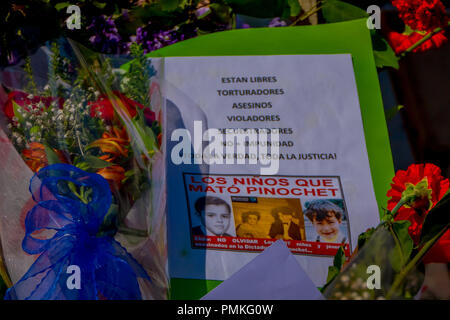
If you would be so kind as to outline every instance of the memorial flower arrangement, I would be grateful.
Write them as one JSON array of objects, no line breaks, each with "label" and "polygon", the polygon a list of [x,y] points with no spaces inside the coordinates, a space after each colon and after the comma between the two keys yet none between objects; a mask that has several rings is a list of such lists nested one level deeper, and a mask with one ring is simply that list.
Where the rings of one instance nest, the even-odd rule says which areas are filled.
[{"label": "memorial flower arrangement", "polygon": [[[240,28],[259,27],[277,27],[338,22],[369,17],[365,5],[357,6],[342,0],[320,0],[316,1],[288,0],[267,1],[253,0],[238,1],[232,0],[209,0],[175,1],[171,0],[149,1],[143,0],[112,3],[105,1],[77,1],[73,2],[41,0],[22,5],[12,4],[6,5],[0,16],[0,22],[4,24],[4,30],[9,30],[0,42],[0,65],[14,65],[46,41],[59,36],[70,37],[96,51],[108,54],[128,54],[132,43],[137,41],[147,53],[177,42],[210,33]],[[391,3],[398,11],[398,15],[405,23],[404,31],[392,30],[383,33],[374,29],[372,33],[375,60],[378,67],[391,67],[398,68],[399,57],[409,52],[421,52],[442,46],[448,40],[444,30],[448,25],[448,18],[441,0],[386,0],[382,4]],[[81,13],[81,30],[66,28],[69,17],[66,11],[69,5],[77,5]],[[245,20],[244,16],[254,17],[253,24]],[[50,18],[40,22],[42,14]],[[321,19],[316,18],[320,12]]]},{"label": "memorial flower arrangement", "polygon": [[[127,227],[126,217],[140,198],[150,202],[147,192],[152,189],[153,162],[160,152],[161,138],[160,115],[154,112],[148,90],[155,71],[145,58],[145,54],[174,43],[212,32],[251,27],[239,20],[240,15],[255,17],[266,21],[259,26],[278,27],[311,24],[310,18],[320,12],[320,23],[331,23],[368,17],[366,10],[341,0],[319,0],[311,7],[302,6],[303,1],[287,0],[274,1],[252,0],[248,1],[208,0],[181,1],[75,1],[81,10],[82,30],[69,30],[66,26],[68,1],[41,0],[21,5],[7,3],[1,5],[0,24],[4,31],[0,41],[0,66],[16,65],[25,60],[26,82],[22,88],[6,87],[7,97],[1,111],[6,119],[3,129],[8,135],[0,138],[10,142],[34,175],[28,183],[34,204],[19,217],[24,228],[23,251],[38,258],[19,282],[12,283],[0,256],[0,275],[6,287],[10,287],[6,298],[55,299],[137,299],[143,297],[142,281],[151,283],[154,278],[113,236],[120,232],[147,238],[148,232]],[[349,260],[339,251],[330,269],[328,281],[322,292],[331,299],[376,299],[411,298],[418,292],[423,281],[421,264],[449,262],[449,182],[435,165],[421,164],[397,173],[389,190],[385,214],[380,225],[360,235],[357,249]],[[449,23],[442,0],[387,0],[395,7],[405,26],[403,31],[388,30],[384,38],[379,31],[371,30],[376,67],[398,67],[398,60],[406,54],[437,49],[448,41],[445,29]],[[28,56],[45,42],[59,36],[68,36],[97,51],[107,54],[130,54],[134,59],[126,73],[115,73],[109,60],[83,51],[80,65],[60,55],[58,46],[53,44],[47,85],[42,88],[36,84]],[[93,275],[91,282],[100,284],[95,288],[87,286],[76,297],[72,291],[56,291],[49,288],[62,288],[67,278],[62,275],[69,265],[77,265],[85,272]],[[372,265],[380,266],[382,285],[374,290],[367,288],[367,268]],[[109,279],[101,278],[101,274],[111,274]]]},{"label": "memorial flower arrangement", "polygon": [[[183,40],[214,32],[234,29],[242,27],[236,16],[240,14],[266,19],[264,26],[280,26],[289,24],[279,19],[287,20],[298,15],[301,9],[298,1],[265,1],[256,0],[248,1],[220,0],[157,0],[123,0],[114,2],[102,0],[65,1],[59,0],[37,0],[22,4],[4,3],[0,15],[0,29],[6,31],[0,42],[0,66],[12,65],[16,64],[47,41],[59,37],[69,37],[97,52],[108,54],[128,54],[132,43],[136,42],[141,45],[146,53]],[[70,5],[76,5],[80,10],[80,21],[81,29],[67,29],[67,23],[71,16],[66,12]],[[49,17],[42,21],[42,16]]]},{"label": "memorial flower arrangement", "polygon": [[[23,89],[5,88],[8,92],[6,102],[2,108],[7,124],[5,129],[9,139],[2,142],[12,144],[34,175],[27,183],[33,200],[31,208],[23,213],[21,218],[25,235],[22,242],[24,253],[36,256],[34,262],[20,279],[12,284],[4,265],[0,270],[2,277],[10,287],[6,293],[5,299],[139,299],[149,295],[146,291],[154,279],[146,268],[139,263],[115,237],[118,231],[144,238],[148,238],[148,229],[135,229],[128,227],[124,220],[137,201],[145,202],[147,210],[137,212],[144,217],[150,215],[151,199],[148,194],[152,189],[152,179],[154,156],[160,152],[161,138],[161,125],[151,107],[149,92],[151,79],[156,73],[150,62],[143,55],[143,48],[134,42],[130,48],[133,59],[128,71],[121,74],[115,73],[109,60],[74,44],[74,51],[79,55],[80,65],[75,67],[72,80],[66,81],[67,74],[60,75],[61,56],[58,44],[53,43],[47,84],[39,91],[28,61],[25,67],[27,71],[27,83]],[[83,275],[83,284],[74,283],[76,290],[68,286],[68,267],[75,267]],[[9,232],[19,231],[2,229],[3,237]]]},{"label": "memorial flower arrangement", "polygon": [[399,9],[399,16],[406,25],[405,31],[401,33],[394,31],[390,31],[387,35],[389,41],[396,53],[399,54],[410,52],[422,52],[434,48],[439,48],[448,40],[444,30],[448,25],[448,18],[445,11],[445,7],[440,0],[393,0],[392,4]]},{"label": "memorial flower arrangement", "polygon": [[[450,263],[450,217],[449,213],[450,205],[449,179],[443,177],[439,168],[432,164],[413,164],[405,171],[399,170],[392,181],[391,188],[387,194],[389,198],[385,214],[379,226],[368,230],[359,236],[357,249],[347,262],[341,249],[334,259],[334,265],[329,269],[329,282],[322,290],[328,299],[397,299],[412,298],[418,294],[423,282],[423,275],[419,269],[421,263]],[[366,280],[368,276],[367,271],[379,267],[381,283],[369,285]]]}]

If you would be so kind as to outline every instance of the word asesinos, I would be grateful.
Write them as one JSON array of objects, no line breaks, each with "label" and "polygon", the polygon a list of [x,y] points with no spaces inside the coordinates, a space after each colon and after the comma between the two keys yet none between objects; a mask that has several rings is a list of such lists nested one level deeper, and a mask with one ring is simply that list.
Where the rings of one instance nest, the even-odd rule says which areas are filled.
[{"label": "word asesinos", "polygon": [[[248,157],[248,164],[261,164],[260,175],[273,175],[277,174],[279,167],[279,129],[250,129],[237,131],[236,129],[225,130],[225,133],[221,133],[219,129],[211,128],[203,132],[202,127],[202,121],[194,121],[193,143],[192,144],[191,133],[186,129],[177,129],[172,132],[171,137],[171,141],[178,142],[171,150],[171,158],[173,163],[177,165],[182,164],[192,164],[192,158],[191,147],[193,147],[194,154],[194,164],[223,164],[227,165],[238,164],[245,164]],[[202,151],[203,142],[210,142]],[[246,144],[250,151],[246,155]],[[267,132],[270,131],[270,140]],[[271,152],[267,152],[270,146]]]}]

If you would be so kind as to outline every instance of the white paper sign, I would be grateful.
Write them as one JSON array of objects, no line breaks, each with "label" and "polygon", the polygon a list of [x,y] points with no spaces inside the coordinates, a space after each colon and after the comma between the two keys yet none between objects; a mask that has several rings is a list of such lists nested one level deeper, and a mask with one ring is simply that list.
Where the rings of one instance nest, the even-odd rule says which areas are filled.
[{"label": "white paper sign", "polygon": [[[321,300],[325,299],[300,266],[285,244],[281,239],[274,243],[241,269],[202,298],[202,300]],[[266,276],[270,273],[270,277]]]},{"label": "white paper sign", "polygon": [[[379,223],[378,210],[373,188],[351,56],[340,54],[335,55],[228,56],[224,57],[183,57],[165,58],[161,71],[164,79],[163,94],[166,98],[165,113],[168,208],[169,273],[171,277],[182,278],[225,280],[278,239],[283,239],[302,267],[317,286],[323,285],[336,250],[343,244],[348,253],[355,249],[358,234]],[[217,133],[223,134],[223,141],[217,140],[216,144],[224,146],[224,153],[219,155],[224,163],[208,163],[208,159],[194,156],[212,149]],[[227,142],[230,133],[239,133],[258,138],[254,145],[247,140],[241,145],[236,135],[233,144]],[[173,131],[182,128],[187,129],[193,146],[192,154],[185,155],[183,131]],[[245,146],[245,153],[239,153],[238,146]]]}]

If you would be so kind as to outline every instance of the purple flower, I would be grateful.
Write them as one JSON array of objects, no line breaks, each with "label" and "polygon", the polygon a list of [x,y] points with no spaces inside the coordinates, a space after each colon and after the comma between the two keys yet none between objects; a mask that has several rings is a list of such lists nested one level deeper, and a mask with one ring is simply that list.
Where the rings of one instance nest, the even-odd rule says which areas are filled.
[{"label": "purple flower", "polygon": [[86,28],[94,34],[88,39],[97,51],[98,50],[103,53],[108,53],[110,54],[119,53],[124,50],[124,46],[121,42],[121,38],[115,25],[114,21],[111,17],[107,17],[103,15],[93,18],[91,25]]},{"label": "purple flower", "polygon": [[198,9],[197,9],[195,13],[196,17],[198,18],[205,15],[206,14],[212,10],[208,7],[202,7]]},{"label": "purple flower", "polygon": [[189,32],[183,33],[176,30],[169,30],[165,31],[161,30],[155,31],[150,28],[153,27],[149,24],[146,26],[140,27],[136,30],[136,34],[135,41],[143,47],[145,54],[155,50],[162,48],[166,46],[186,39],[195,36],[195,32]]},{"label": "purple flower", "polygon": [[272,19],[269,24],[268,27],[282,27],[287,25],[285,21],[281,20],[279,17],[275,17],[277,18]]},{"label": "purple flower", "polygon": [[9,52],[7,56],[7,60],[9,65],[13,65],[17,64],[20,60],[21,58],[19,54],[18,54],[13,50]]}]

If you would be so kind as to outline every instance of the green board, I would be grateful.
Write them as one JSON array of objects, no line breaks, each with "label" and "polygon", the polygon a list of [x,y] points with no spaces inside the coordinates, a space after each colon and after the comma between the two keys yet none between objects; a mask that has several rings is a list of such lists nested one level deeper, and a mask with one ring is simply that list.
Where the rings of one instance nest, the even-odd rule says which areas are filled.
[{"label": "green board", "polygon": [[[366,143],[375,193],[381,215],[387,200],[386,193],[394,173],[393,163],[378,78],[372,48],[370,33],[366,26],[366,19],[345,22],[312,26],[272,28],[243,29],[216,33],[199,37],[174,44],[151,53],[148,57],[203,56],[260,55],[309,54],[339,54],[346,53],[352,55],[354,69],[360,103]],[[198,299],[218,285],[221,281],[182,279],[171,279],[171,299]]]}]

